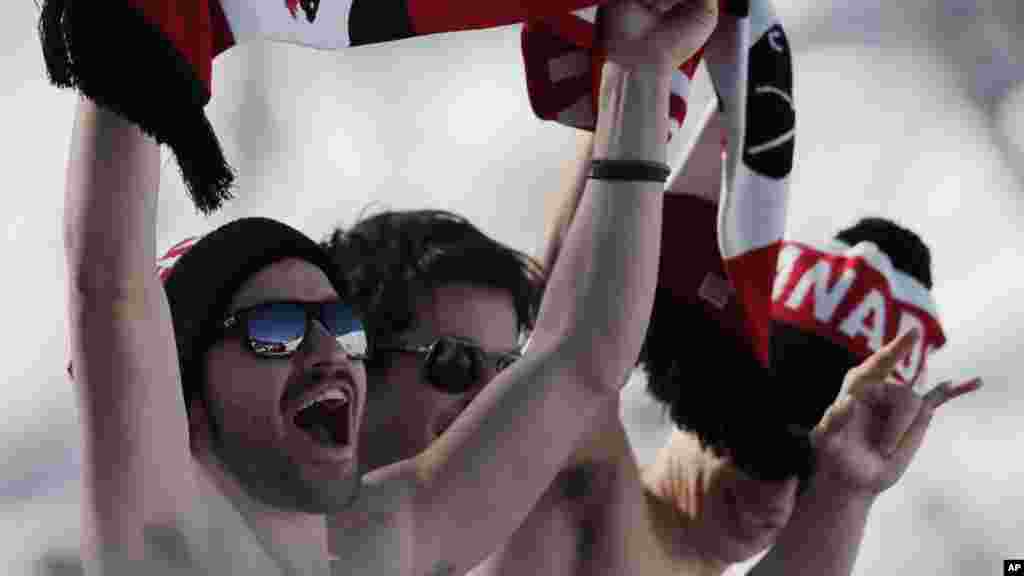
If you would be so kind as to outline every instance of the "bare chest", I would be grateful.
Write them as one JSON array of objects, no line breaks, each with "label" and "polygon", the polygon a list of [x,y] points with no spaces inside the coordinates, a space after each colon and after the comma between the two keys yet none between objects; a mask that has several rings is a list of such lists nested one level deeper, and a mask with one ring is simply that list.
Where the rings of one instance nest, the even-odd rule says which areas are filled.
[{"label": "bare chest", "polygon": [[378,494],[367,494],[353,509],[329,519],[328,526],[331,553],[334,558],[331,563],[331,576],[366,574],[386,576],[404,576],[411,573],[411,553],[412,547],[410,522],[392,503]]},{"label": "bare chest", "polygon": [[506,544],[482,565],[472,572],[470,576],[508,576],[534,573],[540,576],[606,576],[641,573],[648,575],[673,574],[667,563],[660,561],[663,556],[655,546],[653,537],[647,526],[640,480],[622,469],[631,463],[615,463],[584,464],[561,472],[520,528]]}]

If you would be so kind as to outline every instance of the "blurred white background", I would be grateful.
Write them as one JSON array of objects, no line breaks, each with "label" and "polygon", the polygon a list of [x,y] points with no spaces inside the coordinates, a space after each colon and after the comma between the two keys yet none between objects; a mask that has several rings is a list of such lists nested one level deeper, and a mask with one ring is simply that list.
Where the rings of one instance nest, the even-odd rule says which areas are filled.
[{"label": "blurred white background", "polygon": [[[987,385],[980,393],[945,406],[933,423],[927,442],[901,483],[882,496],[872,513],[855,574],[1001,575],[1003,558],[1024,558],[1024,431],[1019,406],[1024,303],[1015,297],[1024,291],[1024,108],[1024,5],[1016,0],[776,1],[794,48],[798,111],[797,157],[788,232],[795,239],[818,241],[863,215],[887,215],[918,231],[933,248],[937,298],[950,340],[932,361],[932,378],[983,376]],[[576,151],[573,130],[536,120],[529,107],[522,73],[518,26],[327,53],[281,45],[240,46],[217,61],[210,115],[232,165],[238,169],[238,199],[211,219],[198,216],[188,201],[174,163],[165,161],[159,216],[159,249],[242,215],[273,215],[319,238],[334,225],[348,226],[372,201],[391,208],[439,207],[460,212],[502,241],[535,254],[540,245],[546,194],[561,184],[565,167]],[[48,85],[35,28],[37,9],[31,1],[12,2],[0,26],[0,66],[6,78],[0,98],[0,149],[7,200],[0,214],[0,263],[3,267],[0,395],[0,574],[28,574],[43,550],[77,548],[80,450],[74,395],[63,371],[66,359],[61,212],[65,165],[76,96]],[[624,412],[641,461],[649,460],[668,430],[660,411],[642,395],[643,383],[637,377],[628,389]],[[696,86],[694,110],[709,96],[707,86]]]}]

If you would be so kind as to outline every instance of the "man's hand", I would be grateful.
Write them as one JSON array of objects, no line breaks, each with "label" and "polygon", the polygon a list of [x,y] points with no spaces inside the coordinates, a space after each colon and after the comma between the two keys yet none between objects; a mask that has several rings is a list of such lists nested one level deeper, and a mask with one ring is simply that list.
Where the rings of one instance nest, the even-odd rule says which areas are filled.
[{"label": "man's hand", "polygon": [[601,19],[603,46],[609,60],[627,69],[647,69],[660,74],[669,74],[704,45],[716,26],[718,18],[718,0],[620,0],[608,4]]},{"label": "man's hand", "polygon": [[942,382],[922,397],[913,390],[911,384],[897,381],[892,375],[894,368],[908,354],[919,335],[913,330],[895,339],[861,364],[848,372],[843,387],[845,393],[833,404],[812,433],[812,439],[818,456],[818,468],[815,481],[828,483],[828,488],[844,496],[871,500],[897,482],[909,465],[921,444],[934,412],[938,407],[952,399],[979,389],[983,383],[977,378],[954,385],[951,381]]}]

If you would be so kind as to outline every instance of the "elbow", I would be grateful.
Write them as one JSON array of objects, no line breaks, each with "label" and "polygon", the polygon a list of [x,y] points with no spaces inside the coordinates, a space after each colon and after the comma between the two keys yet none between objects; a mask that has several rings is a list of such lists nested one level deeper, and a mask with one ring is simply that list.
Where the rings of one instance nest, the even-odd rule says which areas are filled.
[{"label": "elbow", "polygon": [[635,360],[620,340],[612,334],[603,333],[584,323],[580,323],[564,332],[557,347],[557,353],[566,358],[566,362],[573,367],[573,371],[579,380],[586,382],[589,387],[601,394],[617,393],[628,378]]},{"label": "elbow", "polygon": [[108,309],[113,304],[121,304],[113,308],[135,309],[140,305],[144,306],[151,289],[144,278],[132,278],[107,271],[102,266],[69,266],[67,281],[69,304],[73,307],[86,309],[99,308]]},{"label": "elbow", "polygon": [[[639,354],[639,340],[627,334],[617,333],[601,323],[595,323],[595,315],[564,313],[556,315],[547,315],[542,311],[531,336],[523,350],[524,354],[545,357],[545,362],[553,362],[563,365],[589,387],[603,394],[620,390],[630,373]],[[631,340],[637,340],[636,345],[631,345]]]},{"label": "elbow", "polygon": [[153,267],[137,264],[142,259],[133,251],[114,246],[106,246],[89,242],[66,225],[64,238],[67,294],[70,302],[82,301],[100,304],[121,301],[139,301],[159,285]]}]

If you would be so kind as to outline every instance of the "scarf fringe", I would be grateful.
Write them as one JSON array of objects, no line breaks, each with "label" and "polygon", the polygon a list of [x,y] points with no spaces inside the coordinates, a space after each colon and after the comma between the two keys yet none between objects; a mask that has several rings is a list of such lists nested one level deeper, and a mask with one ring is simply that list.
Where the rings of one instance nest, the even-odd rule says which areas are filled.
[{"label": "scarf fringe", "polygon": [[74,0],[44,0],[38,27],[48,78],[57,87],[75,89],[94,102],[136,124],[145,134],[170,147],[177,161],[188,194],[198,210],[208,215],[221,207],[224,201],[232,198],[231,188],[235,178],[203,109],[210,96],[187,61],[163,35],[124,0],[81,3],[77,12]]},{"label": "scarf fringe", "polygon": [[65,0],[46,0],[43,5],[38,26],[48,78],[51,83],[60,88],[71,88],[75,83],[71,76],[72,70],[63,23],[65,11]]}]

